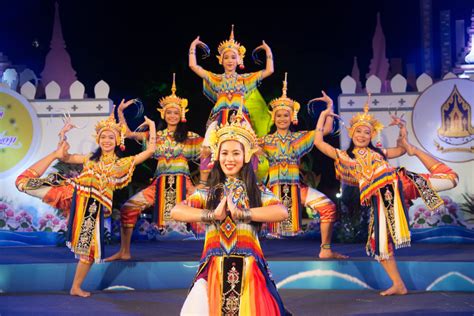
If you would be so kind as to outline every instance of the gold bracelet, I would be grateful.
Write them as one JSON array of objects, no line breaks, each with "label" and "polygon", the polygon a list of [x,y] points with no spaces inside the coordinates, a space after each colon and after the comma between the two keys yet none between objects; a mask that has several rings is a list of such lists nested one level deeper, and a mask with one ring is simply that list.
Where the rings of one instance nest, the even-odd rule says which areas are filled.
[{"label": "gold bracelet", "polygon": [[201,222],[204,222],[209,223],[215,221],[215,213],[213,211],[209,210],[202,210],[201,215]]},{"label": "gold bracelet", "polygon": [[266,55],[266,58],[272,60],[273,59],[272,55]]},{"label": "gold bracelet", "polygon": [[188,54],[191,55],[195,54],[195,49],[190,49]]},{"label": "gold bracelet", "polygon": [[251,218],[252,215],[250,209],[243,209],[242,212],[242,221],[245,223],[250,223],[252,219]]}]

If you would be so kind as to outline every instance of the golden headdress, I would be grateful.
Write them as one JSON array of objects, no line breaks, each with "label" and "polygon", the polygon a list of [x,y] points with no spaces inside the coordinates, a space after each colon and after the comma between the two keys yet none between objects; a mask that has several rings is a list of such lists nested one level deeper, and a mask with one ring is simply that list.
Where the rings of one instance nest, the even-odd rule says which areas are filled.
[{"label": "golden headdress", "polygon": [[210,132],[209,140],[211,152],[211,162],[217,161],[219,158],[219,149],[221,144],[226,141],[233,140],[240,142],[244,148],[244,159],[247,164],[250,160],[252,155],[258,151],[257,144],[257,137],[249,122],[247,120],[243,114],[242,110],[243,106],[243,98],[240,107],[233,121],[225,124],[217,125],[215,129]]},{"label": "golden headdress", "polygon": [[287,97],[287,72],[285,72],[285,78],[283,82],[282,95],[281,97],[273,100],[269,103],[272,109],[271,113],[272,117],[272,121],[274,121],[276,112],[281,109],[284,109],[292,113],[292,123],[296,125],[298,121],[297,115],[301,105],[297,102]]},{"label": "golden headdress", "polygon": [[175,93],[177,89],[176,90],[175,77],[175,73],[173,73],[173,77],[172,88],[171,87],[172,94],[168,96],[161,98],[159,101],[161,108],[157,108],[161,115],[161,118],[164,119],[165,112],[167,108],[173,106],[173,107],[177,107],[180,111],[181,115],[181,122],[186,122],[186,120],[185,115],[188,110],[187,108],[188,104],[188,100],[187,99],[178,97]]},{"label": "golden headdress", "polygon": [[124,142],[126,130],[126,126],[122,124],[116,122],[114,115],[114,111],[112,111],[110,115],[107,119],[102,120],[97,123],[95,127],[95,134],[94,136],[96,140],[97,144],[99,144],[99,138],[102,132],[106,130],[112,131],[115,135],[116,145],[119,145],[121,150],[125,150]]},{"label": "golden headdress", "polygon": [[243,60],[245,56],[246,50],[246,48],[234,39],[234,26],[232,23],[232,27],[229,39],[220,43],[218,47],[218,51],[219,55],[215,57],[217,57],[219,61],[219,64],[222,64],[222,60],[224,52],[228,50],[233,50],[238,54],[239,58],[238,63],[240,68],[243,68]]},{"label": "golden headdress", "polygon": [[348,129],[351,139],[356,129],[358,126],[368,126],[371,130],[371,134],[372,138],[381,132],[384,127],[382,123],[377,120],[374,116],[368,113],[369,111],[370,93],[368,99],[364,106],[364,113],[358,113],[351,118],[350,122],[350,126]]}]

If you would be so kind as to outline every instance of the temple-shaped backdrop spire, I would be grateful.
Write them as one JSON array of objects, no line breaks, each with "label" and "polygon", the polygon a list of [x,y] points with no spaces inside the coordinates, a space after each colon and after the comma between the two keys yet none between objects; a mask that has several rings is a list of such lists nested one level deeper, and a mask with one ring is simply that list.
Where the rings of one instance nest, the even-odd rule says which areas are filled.
[{"label": "temple-shaped backdrop spire", "polygon": [[55,13],[53,31],[50,46],[50,50],[46,56],[44,69],[41,74],[42,76],[42,83],[45,87],[49,82],[54,81],[58,84],[61,89],[60,98],[69,98],[69,88],[73,82],[77,81],[75,69],[72,68],[70,56],[66,50],[66,46],[63,37],[61,24],[59,14],[59,5],[56,1],[55,6]]},{"label": "temple-shaped backdrop spire", "polygon": [[358,57],[354,56],[353,69],[352,67],[351,77],[355,80],[356,84],[356,88],[355,92],[358,93],[362,92],[362,85],[360,79],[360,72],[358,64],[357,58]]},{"label": "temple-shaped backdrop spire", "polygon": [[459,61],[453,69],[453,72],[458,75],[458,77],[462,78],[466,78],[474,80],[474,8],[471,15],[471,25],[467,28],[466,32],[468,37],[468,41],[466,45],[461,53],[466,55],[465,57]]},{"label": "temple-shaped backdrop spire", "polygon": [[474,9],[472,10],[471,21],[471,25],[468,29],[467,31],[469,38],[466,48],[468,53],[465,58],[465,62],[469,64],[474,64]]},{"label": "temple-shaped backdrop spire", "polygon": [[389,64],[386,56],[386,52],[385,37],[382,29],[380,15],[380,11],[377,14],[377,23],[374,35],[372,40],[373,56],[371,60],[369,68],[369,73],[365,76],[368,78],[373,75],[377,76],[381,80],[383,84],[383,90],[385,90],[385,81],[387,80],[387,76],[389,68]]}]

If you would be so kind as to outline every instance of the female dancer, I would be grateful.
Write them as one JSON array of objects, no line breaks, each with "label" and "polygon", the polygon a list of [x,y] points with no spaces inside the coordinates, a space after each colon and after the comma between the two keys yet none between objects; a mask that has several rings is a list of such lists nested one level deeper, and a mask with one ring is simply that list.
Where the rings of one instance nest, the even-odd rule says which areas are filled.
[{"label": "female dancer", "polygon": [[269,273],[258,238],[258,232],[261,222],[275,222],[283,220],[287,217],[287,210],[272,193],[263,186],[259,186],[250,163],[251,156],[256,150],[256,136],[250,125],[244,118],[240,108],[233,123],[228,123],[213,131],[210,136],[211,142],[212,160],[216,161],[210,175],[208,189],[199,189],[185,201],[175,206],[170,213],[175,220],[206,223],[205,242],[200,265],[191,290],[181,310],[181,315],[283,315],[287,313]]},{"label": "female dancer", "polygon": [[[149,127],[151,135],[148,148],[138,155],[119,159],[120,152],[119,145],[123,143],[125,129],[122,125],[116,123],[114,117],[110,115],[108,119],[100,121],[95,127],[96,135],[96,141],[100,148],[90,155],[68,154],[69,145],[65,138],[65,133],[75,126],[68,120],[60,134],[60,141],[57,149],[30,167],[17,178],[16,185],[19,190],[36,197],[40,198],[46,203],[67,213],[70,211],[68,229],[67,244],[79,260],[77,266],[70,294],[85,297],[90,296],[90,292],[82,290],[81,286],[92,264],[103,261],[103,230],[104,217],[110,216],[112,209],[113,191],[126,186],[130,182],[135,166],[149,158],[155,150],[155,126],[154,122],[145,117],[145,124]],[[46,178],[40,178],[47,169],[56,159],[68,163],[83,164],[83,170],[79,176],[65,180],[57,174],[51,174]]]},{"label": "female dancer", "polygon": [[[157,161],[157,165],[152,183],[126,201],[121,208],[121,247],[117,253],[105,260],[107,261],[120,260],[127,260],[131,258],[130,250],[132,233],[139,214],[148,207],[154,205],[153,221],[161,229],[171,222],[170,211],[172,207],[186,198],[194,189],[190,176],[188,161],[199,158],[202,141],[202,137],[195,133],[187,131],[185,115],[187,111],[188,100],[177,96],[176,93],[175,75],[173,73],[172,94],[159,101],[161,108],[157,108],[166,124],[166,128],[156,133],[156,150],[153,156]],[[120,120],[127,128],[126,136],[140,141],[146,139],[146,133],[136,132],[131,132],[128,128],[123,112],[133,101],[121,103],[118,109],[118,115]]]},{"label": "female dancer", "polygon": [[[253,52],[263,49],[266,55],[266,66],[264,70],[252,73],[238,74],[236,68],[244,69],[243,62],[246,50],[244,46],[234,40],[233,24],[229,40],[224,41],[219,45],[218,50],[219,55],[217,57],[224,70],[224,74],[216,74],[206,70],[197,64],[196,53],[196,47],[208,47],[197,37],[191,44],[189,50],[189,66],[197,75],[203,79],[203,92],[214,104],[206,125],[207,129],[204,142],[203,158],[207,156],[207,159],[202,159],[200,170],[207,176],[209,172],[209,153],[208,149],[209,144],[207,131],[213,130],[216,124],[224,124],[233,118],[239,108],[242,101],[244,102],[243,113],[249,123],[250,121],[249,112],[245,105],[246,98],[257,88],[261,81],[272,74],[274,70],[273,63],[273,56],[270,47],[263,41],[261,46],[257,47]],[[205,185],[207,177],[203,175],[201,184]]]},{"label": "female dancer", "polygon": [[[336,218],[336,205],[322,193],[301,183],[299,177],[299,164],[302,157],[312,150],[315,131],[304,131],[294,132],[290,131],[290,123],[297,124],[297,114],[300,108],[299,103],[287,97],[287,72],[283,84],[283,93],[281,97],[270,102],[272,117],[276,127],[276,132],[265,136],[260,141],[260,145],[269,162],[269,172],[268,187],[283,203],[288,209],[289,214],[288,219],[280,223],[268,223],[268,233],[272,236],[293,236],[301,232],[301,204],[310,208],[315,213],[319,213],[321,225],[321,242],[319,258],[348,258],[331,250],[331,240],[333,225]],[[325,124],[325,133],[329,133],[332,129],[333,119],[328,118]],[[332,103],[328,103],[328,107],[332,107]]]},{"label": "female dancer", "polygon": [[[401,295],[406,294],[407,290],[398,270],[394,256],[393,248],[406,247],[410,245],[410,234],[407,221],[405,205],[408,200],[421,197],[429,209],[435,209],[441,206],[443,202],[436,192],[453,188],[457,185],[458,175],[447,166],[436,159],[407,142],[405,123],[400,118],[392,117],[393,121],[390,125],[398,125],[400,129],[400,137],[397,142],[398,147],[381,150],[373,146],[371,142],[384,126],[368,112],[368,102],[364,108],[364,112],[353,116],[350,123],[349,134],[351,138],[351,143],[348,149],[344,151],[335,148],[324,141],[322,133],[325,120],[328,116],[333,115],[332,108],[328,108],[321,113],[316,127],[315,144],[318,149],[326,155],[335,160],[336,175],[345,184],[359,187],[361,204],[370,208],[369,231],[368,241],[366,247],[367,253],[379,261],[389,276],[393,284],[390,288],[380,293],[382,295]],[[428,170],[430,174],[417,174],[402,169],[394,169],[386,159],[400,156],[405,153],[418,157]],[[323,93],[323,97],[315,99],[328,103],[333,101]]]}]

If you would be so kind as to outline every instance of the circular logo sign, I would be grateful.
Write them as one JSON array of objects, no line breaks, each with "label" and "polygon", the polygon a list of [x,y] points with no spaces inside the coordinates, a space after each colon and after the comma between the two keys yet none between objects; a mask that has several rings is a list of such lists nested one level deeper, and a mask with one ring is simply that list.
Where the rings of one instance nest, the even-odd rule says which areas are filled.
[{"label": "circular logo sign", "polygon": [[26,99],[14,91],[0,86],[0,177],[8,176],[24,165],[35,151],[41,135],[41,131],[35,111]]},{"label": "circular logo sign", "polygon": [[418,98],[413,109],[412,124],[415,136],[424,149],[438,158],[446,161],[455,162],[466,162],[474,159],[474,131],[472,111],[474,107],[474,82],[466,79],[448,79],[436,83],[426,89]]}]

